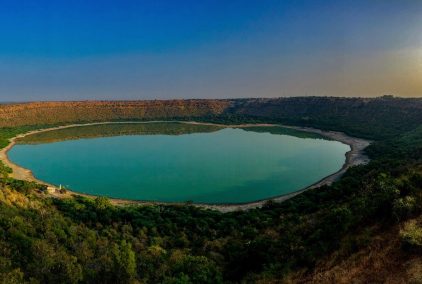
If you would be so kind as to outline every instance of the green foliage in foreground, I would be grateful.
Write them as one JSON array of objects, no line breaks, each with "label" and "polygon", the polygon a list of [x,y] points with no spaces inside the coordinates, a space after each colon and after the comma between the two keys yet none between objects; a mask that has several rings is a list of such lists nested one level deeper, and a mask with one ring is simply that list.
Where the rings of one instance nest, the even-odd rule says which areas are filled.
[{"label": "green foliage in foreground", "polygon": [[420,251],[422,248],[422,226],[415,221],[417,220],[408,220],[410,221],[406,222],[403,229],[401,229],[400,234],[401,240],[402,238],[403,246],[406,248]]},{"label": "green foliage in foreground", "polygon": [[[7,283],[143,283],[197,283],[248,282],[279,280],[300,269],[311,269],[317,261],[340,247],[348,247],[343,253],[350,254],[365,245],[365,241],[355,236],[354,231],[376,224],[389,225],[419,216],[422,211],[422,156],[418,154],[422,148],[419,138],[422,133],[422,129],[418,128],[389,140],[381,140],[368,149],[373,159],[369,165],[351,168],[334,186],[326,186],[303,193],[281,204],[270,202],[261,209],[223,214],[215,211],[198,209],[192,206],[113,206],[106,198],[100,197],[94,200],[78,197],[60,200],[44,196],[44,188],[35,184],[6,178],[0,179],[0,279]],[[421,241],[420,230],[417,224],[410,223],[403,229],[401,234],[406,251],[414,252],[419,249]]]},{"label": "green foliage in foreground", "polygon": [[12,173],[12,169],[8,167],[1,161],[0,162],[0,178],[4,178],[4,179],[8,177],[10,173],[11,174]]}]

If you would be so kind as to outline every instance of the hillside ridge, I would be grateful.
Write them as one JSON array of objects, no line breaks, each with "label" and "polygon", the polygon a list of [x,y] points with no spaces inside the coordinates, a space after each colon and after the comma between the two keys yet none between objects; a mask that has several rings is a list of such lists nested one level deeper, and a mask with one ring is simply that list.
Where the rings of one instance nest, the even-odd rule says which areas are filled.
[{"label": "hillside ridge", "polygon": [[[316,127],[328,130],[344,131],[348,134],[370,139],[391,137],[395,135],[396,130],[409,131],[417,127],[422,119],[422,98],[398,98],[392,97],[362,98],[318,97],[293,97],[289,98],[222,99],[218,100],[213,99],[167,100],[121,101],[85,101],[63,102],[35,102],[12,104],[0,104],[0,127],[14,127],[40,125],[52,125],[74,123],[91,122],[163,119],[203,119],[216,122],[237,121],[247,121],[251,122],[260,121],[274,122],[300,126]],[[361,128],[363,122],[371,127]]]}]

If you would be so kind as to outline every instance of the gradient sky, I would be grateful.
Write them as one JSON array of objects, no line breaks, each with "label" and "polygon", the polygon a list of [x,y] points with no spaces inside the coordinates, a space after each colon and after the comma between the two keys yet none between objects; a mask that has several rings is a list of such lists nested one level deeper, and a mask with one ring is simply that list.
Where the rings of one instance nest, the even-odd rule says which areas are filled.
[{"label": "gradient sky", "polygon": [[106,99],[151,99],[263,97],[319,95],[338,96],[378,96],[387,94],[422,97],[422,0],[273,0],[177,1],[71,0],[67,1],[27,0],[20,1],[0,0],[0,101]]}]

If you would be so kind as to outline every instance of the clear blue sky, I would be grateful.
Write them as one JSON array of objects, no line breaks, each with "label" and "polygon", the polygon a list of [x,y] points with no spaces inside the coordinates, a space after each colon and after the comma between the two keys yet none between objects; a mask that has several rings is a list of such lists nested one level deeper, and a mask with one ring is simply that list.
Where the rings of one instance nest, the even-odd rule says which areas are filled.
[{"label": "clear blue sky", "polygon": [[211,98],[295,96],[314,95],[349,96],[376,96],[386,94],[405,96],[422,96],[422,0],[334,0],[178,1],[90,1],[86,0],[58,1],[35,0],[11,1],[0,1],[0,101],[53,100]]}]

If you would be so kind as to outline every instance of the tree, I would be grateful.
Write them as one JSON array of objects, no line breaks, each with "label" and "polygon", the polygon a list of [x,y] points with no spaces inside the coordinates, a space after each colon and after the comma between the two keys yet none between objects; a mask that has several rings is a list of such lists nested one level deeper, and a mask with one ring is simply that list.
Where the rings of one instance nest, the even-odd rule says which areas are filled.
[{"label": "tree", "polygon": [[136,275],[136,259],[135,254],[130,243],[129,244],[126,240],[122,240],[120,245],[114,244],[113,249],[114,266],[115,266],[117,280],[120,282],[124,282],[134,278]]},{"label": "tree", "polygon": [[0,162],[0,178],[6,179],[7,177],[8,179],[9,174],[13,173],[12,172],[12,169],[8,167],[1,161]]},{"label": "tree", "polygon": [[172,272],[173,280],[179,279],[173,282],[174,283],[222,283],[222,277],[221,273],[214,262],[204,256],[200,256],[184,255],[181,251],[177,251],[171,256],[172,264]]},{"label": "tree", "polygon": [[95,197],[94,205],[97,210],[104,210],[110,207],[111,207],[111,205],[110,201],[107,197],[99,196],[96,199]]}]

